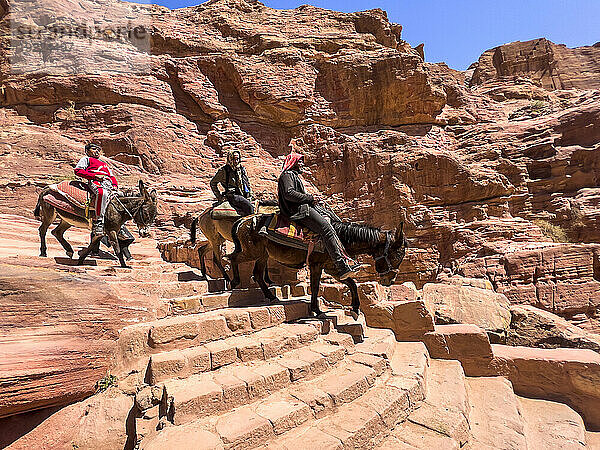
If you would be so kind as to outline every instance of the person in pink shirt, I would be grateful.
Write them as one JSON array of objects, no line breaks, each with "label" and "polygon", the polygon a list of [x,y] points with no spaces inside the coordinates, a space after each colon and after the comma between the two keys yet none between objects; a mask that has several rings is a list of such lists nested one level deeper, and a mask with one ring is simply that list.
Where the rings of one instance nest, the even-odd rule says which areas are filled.
[{"label": "person in pink shirt", "polygon": [[89,142],[85,147],[86,156],[80,159],[74,170],[75,175],[88,180],[88,187],[95,195],[95,201],[96,219],[92,226],[92,234],[96,235],[100,235],[104,233],[104,217],[107,206],[112,196],[116,194],[118,187],[117,181],[108,165],[99,159],[101,151],[100,146]]}]

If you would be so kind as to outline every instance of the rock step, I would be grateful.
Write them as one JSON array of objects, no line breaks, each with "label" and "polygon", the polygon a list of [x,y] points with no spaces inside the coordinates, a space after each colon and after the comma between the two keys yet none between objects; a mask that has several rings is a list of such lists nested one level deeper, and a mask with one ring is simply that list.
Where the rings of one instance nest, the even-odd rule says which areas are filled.
[{"label": "rock step", "polygon": [[426,396],[427,382],[429,370],[429,355],[426,348],[422,342],[407,342],[405,343],[396,343],[394,354],[390,360],[390,364],[392,373],[395,377],[395,385],[405,390],[409,391],[409,399],[414,402],[420,402],[424,400]]},{"label": "rock step", "polygon": [[590,429],[600,429],[600,410],[597,406],[600,401],[600,393],[596,387],[600,374],[600,355],[592,350],[569,348],[561,348],[551,349],[491,344],[484,330],[474,325],[460,324],[456,325],[436,325],[434,332],[426,333],[424,340],[432,356],[438,358],[459,360],[467,376],[503,376],[509,379],[513,386],[514,392],[519,395],[538,398],[543,397],[564,402],[575,409],[585,420],[586,426]]},{"label": "rock step", "polygon": [[473,450],[486,448],[502,450],[518,450],[528,448],[525,435],[524,420],[520,410],[520,403],[513,391],[512,384],[505,377],[483,377],[479,378],[467,378],[467,390],[470,407],[469,421],[472,435],[472,439],[467,446]]},{"label": "rock step", "polygon": [[[379,356],[391,361],[397,348],[399,348],[393,332],[388,329],[378,329],[366,327],[364,330],[364,342],[356,344],[356,349],[363,353],[368,353]],[[419,348],[423,348],[421,345]]]},{"label": "rock step", "polygon": [[[277,380],[281,389],[272,389],[278,385],[271,382],[267,397],[239,407],[227,414],[199,420],[188,424],[169,427],[159,432],[157,437],[145,440],[140,448],[158,448],[171,440],[169,436],[185,433],[193,443],[193,437],[207,432],[219,442],[217,448],[244,448],[262,445],[265,439],[280,435],[308,421],[313,422],[334,413],[343,405],[365,396],[373,397],[368,403],[379,405],[377,398],[393,398],[388,394],[369,390],[378,379],[389,377],[388,365],[385,359],[368,353],[355,352],[351,337],[333,332],[318,339],[338,343],[342,340],[352,351],[342,353],[344,360],[338,360],[342,346],[332,346],[322,342],[313,343],[309,347],[291,351],[282,356],[268,361],[231,366],[220,370],[223,380],[233,383],[233,378],[245,377],[247,395],[240,390],[239,396],[229,396],[234,399],[241,398],[251,399],[250,392],[258,393],[261,389],[247,390],[253,379],[249,371],[260,372],[264,364],[263,378]],[[269,377],[270,373],[279,373],[282,369],[287,371],[288,377]],[[402,388],[393,388],[398,397],[409,396]],[[303,350],[319,353],[326,359],[317,358]],[[177,413],[175,408],[173,420]],[[328,365],[323,367],[323,361]],[[404,398],[404,403],[410,402]]]},{"label": "rock step", "polygon": [[[155,270],[172,271],[184,269],[190,270],[190,267],[184,263],[173,263],[167,262],[156,256],[145,256],[134,255],[134,259],[127,261],[127,265],[135,269],[144,269],[151,268]],[[94,261],[96,266],[97,267],[102,266],[107,267],[118,266],[118,260],[114,259],[96,259],[88,257],[85,262]]]},{"label": "rock step", "polygon": [[568,406],[560,403],[542,400],[517,397],[524,420],[524,427],[528,450],[567,449],[581,449],[586,448],[586,431],[581,416]]},{"label": "rock step", "polygon": [[318,317],[330,321],[338,332],[348,334],[352,336],[356,344],[364,341],[364,331],[365,327],[359,321],[355,320],[342,309],[331,309]]},{"label": "rock step", "polygon": [[[258,288],[250,288],[246,289],[236,289],[232,291],[213,293],[208,291],[193,295],[185,295],[169,298],[169,300],[173,314],[179,315],[190,314],[224,308],[255,305],[265,302],[265,298],[263,292]],[[281,291],[281,287],[271,287],[272,293],[277,290]],[[279,299],[287,299],[290,297],[278,295]]]},{"label": "rock step", "polygon": [[[431,360],[427,376],[426,400],[409,416],[408,420],[413,423],[429,429],[451,438],[461,447],[467,443],[470,437],[468,396],[466,390],[464,373],[460,362],[449,360]],[[395,433],[396,437],[402,434],[402,431]]]},{"label": "rock step", "polygon": [[[194,375],[186,379],[168,380],[163,383],[168,405],[168,417],[177,425],[216,414],[220,414],[250,403],[286,388],[301,389],[306,383],[298,383],[325,374],[316,385],[322,388],[329,383],[340,399],[357,389],[355,384],[360,383],[360,377],[356,376],[346,382],[343,377],[347,373],[354,373],[367,370],[367,366],[349,361],[344,361],[341,367],[337,367],[345,354],[340,347],[329,346],[320,352],[316,349],[302,348],[289,351],[279,357],[266,361],[259,361],[222,368],[212,373]],[[373,379],[376,375],[375,369],[369,369]]]},{"label": "rock step", "polygon": [[413,395],[416,401],[424,400],[409,416],[407,421],[400,424],[392,430],[390,434],[377,448],[388,449],[394,448],[419,449],[441,448],[456,449],[461,448],[469,441],[470,435],[468,417],[469,407],[464,374],[462,367],[458,361],[430,360],[427,351],[414,347],[409,353],[405,352],[401,359],[395,356],[392,360],[392,370],[396,366],[407,366],[411,371],[423,374],[424,378],[418,381],[419,395]]},{"label": "rock step", "polygon": [[452,324],[450,325],[435,325],[434,331],[426,333],[423,340],[426,344],[431,357],[438,359],[457,359],[462,360],[466,358],[468,354],[472,358],[492,358],[492,349],[486,332],[481,328],[475,325],[469,324]]},{"label": "rock step", "polygon": [[188,296],[204,294],[208,292],[208,286],[206,281],[188,281],[184,282],[178,281],[163,282],[157,281],[126,281],[119,279],[115,280],[106,280],[107,283],[119,292],[131,292],[146,295],[157,295],[162,298],[167,299],[175,298],[184,296]]},{"label": "rock step", "polygon": [[173,282],[182,281],[180,278],[180,272],[172,270],[166,271],[158,270],[154,270],[150,267],[141,269],[137,268],[122,268],[117,266],[111,267],[100,266],[96,267],[86,268],[86,273],[103,277],[109,277],[117,279],[120,281],[147,282]]},{"label": "rock step", "polygon": [[[150,384],[155,384],[170,378],[180,378],[203,372],[214,370],[227,365],[243,362],[243,363],[260,360],[265,360],[279,356],[291,350],[309,345],[317,339],[319,332],[317,327],[307,324],[284,324],[264,329],[246,335],[229,337],[222,340],[213,341],[203,345],[153,354],[150,359],[146,378]],[[328,345],[328,347],[346,352],[342,347]]]},{"label": "rock step", "polygon": [[379,450],[430,450],[434,449],[447,450],[457,450],[460,448],[458,442],[447,436],[409,421],[405,421],[393,430],[392,435],[386,438],[380,445],[375,447]]},{"label": "rock step", "polygon": [[[423,381],[425,377],[428,357],[425,347],[420,343],[397,343],[392,358],[388,362],[392,370],[384,372],[375,382],[369,391],[353,400],[338,407],[330,414],[323,417],[315,416],[315,420],[310,421],[270,441],[260,448],[286,449],[311,448],[372,448],[378,445],[398,423],[402,422],[425,395]],[[359,356],[375,356],[358,352]]]},{"label": "rock step", "polygon": [[543,397],[566,403],[580,414],[585,420],[586,426],[591,430],[600,429],[600,392],[597,386],[600,379],[600,355],[592,350],[580,349],[544,349],[524,347],[514,347],[497,344],[492,344],[494,359],[494,368],[509,379],[513,385],[514,390],[518,395],[537,398]]},{"label": "rock step", "polygon": [[319,348],[294,350],[274,360],[222,369],[214,373],[191,377],[186,380],[166,381],[164,385],[169,404],[169,415],[176,426],[197,419],[197,426],[218,434],[227,448],[257,446],[266,437],[284,433],[311,418],[331,413],[338,406],[355,400],[366,393],[386,368],[385,360],[372,356],[373,367],[350,359],[344,360],[345,352],[329,348],[327,344],[320,344],[322,353],[318,353]]},{"label": "rock step", "polygon": [[[203,313],[169,317],[149,322],[129,326],[120,331],[118,342],[118,357],[125,366],[137,363],[141,357],[164,351],[197,346],[209,342],[230,337],[234,335],[241,335],[304,318],[309,315],[309,303],[298,301],[288,301],[275,304],[264,306],[225,309]],[[320,321],[308,321],[314,326],[320,331]]]}]

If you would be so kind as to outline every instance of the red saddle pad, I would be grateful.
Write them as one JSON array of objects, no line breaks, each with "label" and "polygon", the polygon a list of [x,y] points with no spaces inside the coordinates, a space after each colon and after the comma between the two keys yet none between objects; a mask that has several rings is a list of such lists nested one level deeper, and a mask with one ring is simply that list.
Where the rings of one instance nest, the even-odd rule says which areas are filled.
[{"label": "red saddle pad", "polygon": [[57,186],[57,190],[70,201],[74,202],[77,207],[84,209],[88,203],[88,199],[90,195],[88,191],[79,187],[78,187],[76,183],[70,180],[66,180],[61,182]]}]

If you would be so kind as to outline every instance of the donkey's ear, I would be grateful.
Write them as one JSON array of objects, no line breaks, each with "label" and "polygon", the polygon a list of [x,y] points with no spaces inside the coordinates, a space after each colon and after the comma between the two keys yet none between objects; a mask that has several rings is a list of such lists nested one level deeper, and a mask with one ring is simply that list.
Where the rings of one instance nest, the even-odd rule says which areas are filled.
[{"label": "donkey's ear", "polygon": [[395,235],[395,242],[401,241],[403,238],[403,231],[404,221],[401,221],[399,225],[396,230]]},{"label": "donkey's ear", "polygon": [[142,196],[146,196],[147,192],[145,187],[144,184],[143,180],[140,179],[138,183],[138,185],[141,197]]},{"label": "donkey's ear", "polygon": [[156,189],[153,189],[150,193],[150,195],[149,193],[151,199],[155,202],[157,201],[157,193]]}]

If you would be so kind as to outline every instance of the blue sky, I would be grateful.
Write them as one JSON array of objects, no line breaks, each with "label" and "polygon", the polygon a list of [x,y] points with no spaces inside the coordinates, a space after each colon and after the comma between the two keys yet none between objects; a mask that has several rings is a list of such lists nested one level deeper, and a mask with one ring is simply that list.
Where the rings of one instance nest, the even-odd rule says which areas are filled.
[{"label": "blue sky", "polygon": [[[321,7],[341,11],[350,12],[379,7],[387,11],[389,19],[403,26],[403,39],[414,46],[424,42],[426,60],[430,62],[444,62],[456,69],[466,69],[485,50],[508,42],[545,37],[556,43],[563,43],[570,47],[594,44],[600,40],[600,0],[406,0],[376,0],[368,2],[353,0],[262,0],[268,6],[280,9],[293,8],[306,3]],[[143,3],[156,3],[173,8],[183,7],[198,4],[200,0],[154,0]]]}]

